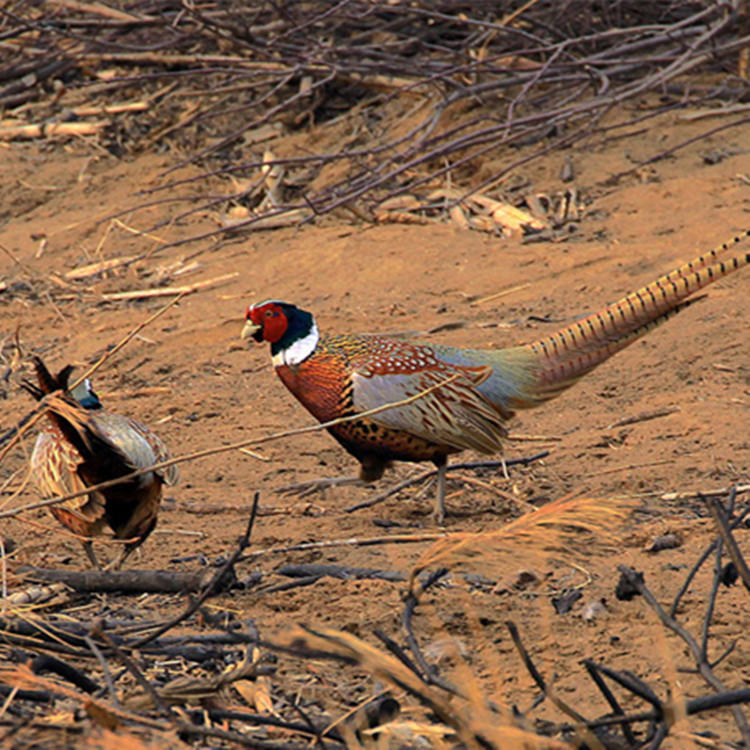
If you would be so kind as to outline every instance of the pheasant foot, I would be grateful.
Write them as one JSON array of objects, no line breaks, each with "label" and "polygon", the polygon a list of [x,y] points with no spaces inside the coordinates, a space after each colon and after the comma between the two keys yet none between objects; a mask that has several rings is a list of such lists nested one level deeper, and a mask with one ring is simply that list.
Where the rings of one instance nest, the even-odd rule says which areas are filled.
[{"label": "pheasant foot", "polygon": [[[437,474],[439,483],[440,478],[438,469],[431,469],[407,479],[374,496],[362,502],[346,508],[345,512],[350,513],[379,504],[406,488],[414,485],[421,484],[428,480],[433,479]],[[545,450],[530,456],[511,458],[503,460],[491,460],[453,463],[449,466],[452,472],[459,469],[495,468],[501,468],[505,478],[510,478],[507,471],[508,467],[519,465],[528,465],[549,455],[549,451]],[[439,520],[440,488],[438,488],[438,497],[433,515],[438,524],[443,522]],[[444,505],[445,487],[443,487],[443,521],[445,512]]]},{"label": "pheasant foot", "polygon": [[331,487],[338,486],[369,486],[369,484],[358,477],[351,476],[349,477],[326,477],[282,486],[277,488],[277,492],[304,497]]},{"label": "pheasant foot", "polygon": [[134,551],[135,547],[131,545],[132,546],[125,546],[117,557],[111,560],[104,566],[103,570],[108,571],[115,571],[120,570],[122,566],[129,556]]}]

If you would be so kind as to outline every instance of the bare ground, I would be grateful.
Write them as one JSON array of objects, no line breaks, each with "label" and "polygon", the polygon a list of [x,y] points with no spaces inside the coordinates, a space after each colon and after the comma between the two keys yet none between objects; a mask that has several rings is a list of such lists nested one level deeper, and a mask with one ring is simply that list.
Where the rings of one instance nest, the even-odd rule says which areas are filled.
[{"label": "bare ground", "polygon": [[[146,329],[97,373],[95,385],[107,407],[149,422],[178,455],[314,424],[275,377],[266,347],[247,346],[238,339],[247,303],[267,298],[287,299],[315,312],[322,331],[417,332],[426,340],[472,347],[502,347],[534,339],[582,313],[598,308],[750,226],[749,129],[682,149],[676,156],[615,181],[607,178],[708,126],[662,118],[649,131],[572,154],[578,185],[588,204],[586,215],[569,241],[528,243],[462,230],[447,224],[366,226],[341,216],[313,226],[256,233],[212,251],[204,241],[158,251],[161,237],[173,240],[215,229],[215,217],[205,214],[139,234],[170,215],[168,204],[123,214],[116,225],[108,217],[141,201],[136,192],[153,184],[174,157],[148,154],[118,161],[89,141],[0,144],[0,262],[6,287],[0,296],[5,365],[3,430],[10,428],[31,406],[16,384],[20,371],[12,344],[16,332],[24,353],[39,352],[53,366],[91,363],[166,301],[106,301],[102,293],[190,283],[238,274],[188,296]],[[604,498],[626,495],[641,497],[640,510],[624,530],[619,550],[586,559],[588,577],[565,563],[550,562],[527,589],[515,590],[516,570],[475,570],[502,584],[472,590],[461,584],[436,591],[416,625],[425,645],[455,635],[488,698],[527,709],[537,692],[502,625],[509,618],[517,624],[538,666],[565,700],[587,715],[607,711],[579,662],[587,657],[633,672],[661,692],[690,697],[708,692],[682,642],[661,628],[643,601],[618,602],[613,593],[618,562],[640,569],[657,596],[668,602],[715,530],[701,501],[662,499],[665,493],[712,489],[750,481],[750,273],[744,272],[711,286],[708,297],[607,363],[559,400],[515,418],[511,433],[548,439],[507,443],[508,458],[550,448],[550,457],[503,478],[499,472],[483,473],[480,479],[523,503],[459,480],[450,484],[448,531],[472,531],[500,526],[527,508],[573,492]],[[431,531],[432,494],[408,490],[382,504],[349,515],[344,509],[374,494],[373,488],[339,487],[304,498],[278,493],[283,484],[355,472],[356,464],[323,432],[275,440],[253,449],[263,460],[234,450],[182,465],[183,482],[167,494],[156,531],[131,565],[146,568],[192,568],[171,560],[200,553],[210,558],[229,552],[244,529],[254,491],[261,491],[261,512],[253,536],[253,550],[312,541]],[[375,627],[400,640],[403,584],[323,578],[313,586],[261,597],[250,589],[212,599],[214,609],[253,619],[264,636],[296,623],[342,628],[371,641]],[[42,509],[2,522],[2,535],[18,545],[12,563],[85,568],[83,551]],[[738,586],[720,591],[710,656],[738,643],[717,671],[729,689],[750,681],[750,648],[746,642],[748,593]],[[338,666],[304,666],[290,659],[271,681],[272,692],[298,690],[335,710],[369,693],[373,686],[361,675],[342,681]],[[263,555],[246,568],[271,572],[285,562],[317,562],[408,571],[425,544]],[[684,721],[677,729],[738,739],[730,712],[724,709]],[[708,586],[707,571],[697,578],[679,612],[684,623],[698,633]],[[144,254],[127,267],[81,280],[65,280],[64,273],[98,260]],[[559,191],[560,154],[524,175],[545,192]],[[23,468],[32,444],[28,438],[0,466],[2,481]],[[556,615],[550,598],[576,584],[584,595],[567,614]],[[648,541],[668,531],[678,535],[682,546],[655,554],[643,552]],[[181,606],[179,597],[152,596],[137,604],[163,615]],[[617,420],[654,410],[673,410],[659,418],[613,428]],[[606,599],[606,610],[589,623],[580,617],[586,603]],[[378,490],[420,469],[401,464],[382,482]],[[546,701],[532,715],[560,721],[562,715]],[[36,499],[28,488],[10,500],[14,506]],[[720,150],[729,155],[710,166],[701,157]],[[5,489],[6,498],[19,487],[21,471]],[[750,543],[744,528],[736,533],[742,547]],[[679,733],[672,747],[692,746]],[[516,287],[511,293],[483,302],[485,297]],[[195,259],[194,271],[174,274]]]}]

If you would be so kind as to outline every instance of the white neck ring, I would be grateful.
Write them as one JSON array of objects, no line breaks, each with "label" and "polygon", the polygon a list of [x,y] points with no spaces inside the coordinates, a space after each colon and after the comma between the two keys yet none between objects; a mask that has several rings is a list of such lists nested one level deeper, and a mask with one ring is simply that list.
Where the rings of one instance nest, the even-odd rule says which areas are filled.
[{"label": "white neck ring", "polygon": [[311,330],[301,339],[294,342],[288,347],[280,351],[272,357],[274,366],[292,366],[300,364],[313,354],[319,341],[319,332],[316,324],[313,323]]}]

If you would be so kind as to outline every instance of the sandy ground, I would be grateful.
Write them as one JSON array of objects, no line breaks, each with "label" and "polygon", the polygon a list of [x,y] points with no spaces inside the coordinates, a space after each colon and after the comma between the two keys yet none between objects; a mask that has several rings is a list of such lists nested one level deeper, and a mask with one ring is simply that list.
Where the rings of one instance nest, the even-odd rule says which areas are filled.
[{"label": "sandy ground", "polygon": [[[170,203],[121,214],[117,224],[109,217],[145,200],[135,193],[154,184],[172,157],[149,154],[118,160],[88,141],[0,144],[0,266],[6,286],[0,297],[4,365],[2,430],[12,427],[30,408],[29,398],[16,385],[23,372],[13,343],[17,335],[24,356],[38,352],[52,366],[92,363],[168,300],[109,301],[104,293],[188,284],[236,274],[186,297],[143,331],[97,373],[94,384],[107,407],[151,423],[177,455],[315,424],[275,377],[267,348],[239,340],[246,305],[269,297],[290,301],[315,312],[322,331],[415,332],[428,341],[475,347],[502,347],[535,339],[585,312],[590,312],[750,226],[749,129],[687,147],[671,158],[617,180],[611,176],[709,126],[664,118],[646,132],[571,155],[586,214],[569,241],[527,243],[460,229],[449,224],[367,226],[332,216],[313,226],[255,233],[211,251],[207,240],[157,251],[159,238],[184,239],[216,228],[215,217],[205,213],[151,230],[171,215]],[[620,533],[621,547],[586,559],[586,574],[560,561],[534,569],[537,580],[521,591],[513,587],[523,560],[511,570],[475,569],[500,585],[472,589],[457,583],[430,596],[431,614],[414,621],[425,644],[456,636],[487,697],[527,709],[537,692],[510,642],[503,621],[515,621],[538,665],[563,698],[587,715],[607,711],[579,662],[586,657],[632,671],[660,692],[691,697],[709,693],[683,643],[660,627],[642,600],[621,603],[613,597],[618,562],[641,569],[659,599],[668,602],[715,531],[702,502],[662,500],[664,493],[713,489],[750,481],[750,272],[746,270],[711,287],[708,297],[608,362],[555,402],[515,418],[511,433],[543,439],[507,442],[508,458],[550,449],[547,459],[511,473],[510,481],[496,471],[467,475],[492,486],[450,482],[448,531],[496,529],[527,508],[573,492],[604,498],[627,495],[640,498],[639,512]],[[356,463],[324,432],[275,440],[253,449],[257,456],[234,451],[183,464],[181,484],[167,492],[157,530],[131,562],[132,567],[195,567],[169,562],[178,556],[227,554],[244,530],[253,493],[261,491],[261,511],[252,540],[254,550],[311,541],[431,532],[432,493],[410,489],[375,507],[347,514],[345,508],[422,469],[402,463],[374,488],[338,487],[303,498],[278,492],[280,486],[320,477],[355,474]],[[214,606],[252,619],[268,636],[295,622],[343,628],[369,640],[377,627],[401,641],[402,583],[325,579],[309,587],[265,597],[243,590],[214,599]],[[78,543],[64,534],[44,510],[0,521],[2,534],[18,545],[13,562],[80,569],[88,563]],[[747,643],[747,593],[740,585],[720,591],[709,653],[713,659],[737,639],[736,648],[716,670],[729,689],[750,681],[750,648]],[[243,571],[272,571],[286,562],[316,562],[407,571],[427,544],[335,549],[259,557]],[[5,508],[37,499],[31,487],[7,500],[18,488],[32,443],[30,437],[0,465],[5,488]],[[710,577],[699,575],[679,610],[683,623],[698,635]],[[686,720],[679,729],[738,738],[727,710]],[[565,187],[558,178],[564,155],[556,155],[525,174],[538,190],[552,193]],[[113,271],[73,281],[64,274],[93,262],[134,255],[142,258]],[[325,665],[303,679],[309,695],[330,697],[337,668]],[[567,614],[555,614],[550,598],[577,584],[584,595]],[[682,546],[655,554],[643,552],[650,539],[667,532],[677,533]],[[587,604],[604,599],[607,608],[590,623],[580,617]],[[667,415],[618,427],[612,423],[655,409]],[[560,721],[561,715],[546,702],[532,714]],[[293,665],[282,665],[276,684],[296,679]],[[151,597],[151,607],[175,607],[176,599]],[[371,688],[361,685],[336,698],[344,702]],[[710,165],[702,158],[708,152],[726,155]],[[745,550],[750,541],[744,528],[736,536]],[[683,735],[672,747],[692,746]]]}]

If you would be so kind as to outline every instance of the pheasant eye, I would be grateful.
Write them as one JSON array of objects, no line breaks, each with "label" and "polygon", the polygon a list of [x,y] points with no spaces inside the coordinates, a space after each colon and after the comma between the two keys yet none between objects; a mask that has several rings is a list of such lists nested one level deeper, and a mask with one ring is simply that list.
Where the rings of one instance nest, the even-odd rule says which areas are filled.
[{"label": "pheasant eye", "polygon": [[269,318],[274,317],[275,313],[270,309],[269,309],[264,312],[264,316],[267,318]]}]

